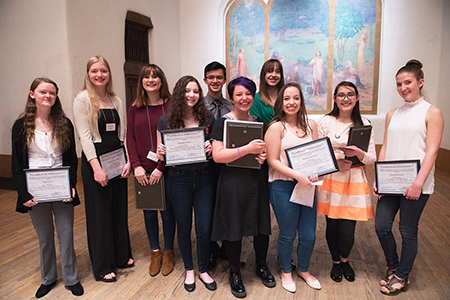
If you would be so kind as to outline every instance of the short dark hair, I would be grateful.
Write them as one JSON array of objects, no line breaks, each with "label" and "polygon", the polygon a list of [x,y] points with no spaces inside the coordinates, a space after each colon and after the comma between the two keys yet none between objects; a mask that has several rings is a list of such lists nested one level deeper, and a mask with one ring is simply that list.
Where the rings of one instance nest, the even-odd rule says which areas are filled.
[{"label": "short dark hair", "polygon": [[224,65],[216,61],[213,61],[205,66],[204,71],[204,78],[206,78],[208,72],[221,69],[223,72],[225,80],[226,78],[226,69]]},{"label": "short dark hair", "polygon": [[228,84],[227,88],[230,99],[233,99],[233,94],[236,86],[239,85],[244,86],[252,94],[253,98],[256,92],[256,85],[253,80],[250,79],[246,77],[241,76],[234,79]]}]

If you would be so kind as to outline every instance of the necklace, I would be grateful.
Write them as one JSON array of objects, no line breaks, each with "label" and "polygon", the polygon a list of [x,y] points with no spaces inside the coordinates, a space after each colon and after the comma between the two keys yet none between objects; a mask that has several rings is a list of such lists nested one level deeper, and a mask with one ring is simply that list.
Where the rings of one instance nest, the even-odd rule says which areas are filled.
[{"label": "necklace", "polygon": [[97,93],[97,95],[100,100],[104,100],[108,97],[108,93],[106,92],[104,97],[100,97]]}]

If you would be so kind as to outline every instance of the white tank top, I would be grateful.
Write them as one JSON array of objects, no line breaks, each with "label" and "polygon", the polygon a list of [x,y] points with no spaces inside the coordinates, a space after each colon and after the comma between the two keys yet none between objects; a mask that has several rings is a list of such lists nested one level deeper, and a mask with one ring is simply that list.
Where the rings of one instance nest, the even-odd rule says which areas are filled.
[{"label": "white tank top", "polygon": [[[427,130],[425,122],[425,117],[429,107],[432,105],[420,97],[420,99],[412,103],[405,102],[404,105],[396,109],[391,119],[388,129],[385,160],[405,160],[420,159],[421,163],[425,155],[426,146]],[[435,167],[434,164],[422,188],[422,194],[432,194],[434,191],[434,173]]]},{"label": "white tank top", "polygon": [[[280,160],[284,165],[289,166],[289,162],[284,150],[288,148],[303,144],[307,142],[312,141],[312,137],[310,133],[307,136],[300,138],[293,133],[286,127],[284,131],[284,135],[281,141],[280,154]],[[277,172],[270,167],[269,168],[269,182],[272,182],[276,180],[280,180],[293,181],[293,178],[284,175]]]}]

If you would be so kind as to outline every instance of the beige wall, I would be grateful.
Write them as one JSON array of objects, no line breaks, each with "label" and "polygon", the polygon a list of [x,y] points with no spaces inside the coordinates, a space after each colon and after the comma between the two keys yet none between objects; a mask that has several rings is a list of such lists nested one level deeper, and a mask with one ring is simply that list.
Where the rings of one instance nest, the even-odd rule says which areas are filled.
[{"label": "beige wall", "polygon": [[[129,0],[125,1],[113,0],[60,0],[1,0],[0,5],[0,83],[1,87],[0,132],[0,154],[10,154],[10,129],[15,119],[23,109],[30,83],[36,76],[47,76],[55,80],[60,86],[60,96],[67,114],[72,117],[72,98],[82,87],[86,61],[91,55],[102,54],[111,62],[115,91],[121,98],[125,98],[123,67],[124,59],[124,20],[128,9],[151,17],[154,27],[150,34],[150,61],[163,67],[172,88],[178,78],[186,74],[191,74],[199,79],[203,78],[203,67],[212,60],[225,61],[224,18],[228,0]],[[450,109],[448,105],[447,79],[450,75],[450,61],[446,56],[450,51],[450,2],[445,0],[424,1],[420,0],[383,1],[383,11],[379,99],[379,115],[368,117],[373,121],[377,143],[381,143],[384,129],[384,114],[403,102],[396,92],[394,77],[397,70],[410,58],[417,58],[423,62],[426,82],[424,90],[430,102],[442,109],[445,119],[450,120]],[[450,150],[450,130],[446,127],[442,147]]]}]

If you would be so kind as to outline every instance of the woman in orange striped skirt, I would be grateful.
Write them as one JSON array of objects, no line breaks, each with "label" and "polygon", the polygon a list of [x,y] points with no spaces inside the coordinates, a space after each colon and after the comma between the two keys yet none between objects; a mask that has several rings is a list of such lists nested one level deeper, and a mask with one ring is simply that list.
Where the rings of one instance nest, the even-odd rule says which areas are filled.
[{"label": "woman in orange striped skirt", "polygon": [[328,136],[336,153],[340,152],[342,156],[338,161],[340,172],[335,173],[325,176],[323,186],[318,186],[317,195],[317,212],[326,216],[326,240],[334,263],[330,275],[335,282],[340,282],[343,276],[350,282],[355,281],[355,273],[348,261],[348,257],[353,246],[356,221],[366,221],[374,216],[374,212],[371,199],[371,194],[363,166],[351,168],[352,161],[344,159],[344,155],[348,157],[356,156],[363,164],[373,164],[376,158],[374,135],[372,131],[368,153],[355,146],[347,146],[349,131],[350,127],[356,127],[370,124],[369,120],[360,116],[358,89],[353,83],[345,81],[337,85],[334,92],[334,109],[318,121],[318,138]]}]

